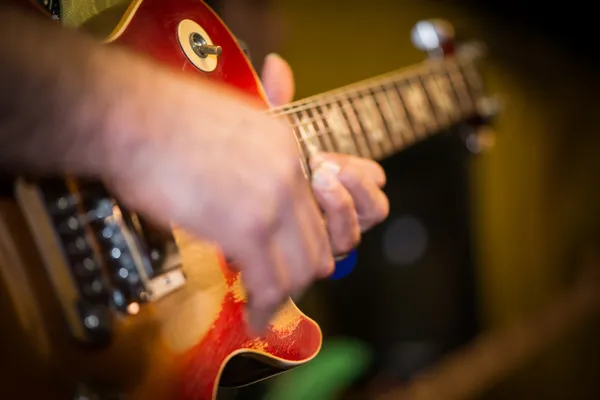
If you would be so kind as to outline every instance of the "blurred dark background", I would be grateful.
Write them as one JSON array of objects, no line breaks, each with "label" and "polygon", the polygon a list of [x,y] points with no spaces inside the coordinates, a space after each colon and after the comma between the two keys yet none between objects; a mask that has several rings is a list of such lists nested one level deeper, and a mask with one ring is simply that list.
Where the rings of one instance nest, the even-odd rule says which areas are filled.
[{"label": "blurred dark background", "polygon": [[[484,71],[490,93],[501,97],[505,107],[493,126],[497,134],[494,148],[475,156],[455,137],[437,137],[384,161],[391,204],[391,218],[363,238],[356,270],[344,280],[320,282],[299,305],[322,325],[326,337],[322,359],[283,376],[236,392],[234,398],[275,398],[283,386],[291,400],[294,389],[304,393],[304,398],[334,398],[306,389],[330,376],[337,398],[371,398],[378,389],[408,384],[417,373],[435,366],[441,358],[470,343],[478,335],[500,329],[518,318],[533,318],[560,293],[575,266],[570,257],[600,225],[600,136],[596,119],[599,100],[597,21],[590,5],[582,2],[436,1],[380,0],[375,2],[294,0],[214,0],[210,2],[237,36],[247,43],[258,71],[267,53],[278,52],[290,62],[296,74],[297,99],[421,61],[426,56],[410,45],[410,30],[419,19],[442,18],[452,22],[461,40],[482,40],[489,49]],[[600,399],[600,331],[597,318],[591,318],[573,328],[480,393],[480,398]],[[343,360],[326,368],[327,358]],[[310,378],[311,371],[321,379]]]}]

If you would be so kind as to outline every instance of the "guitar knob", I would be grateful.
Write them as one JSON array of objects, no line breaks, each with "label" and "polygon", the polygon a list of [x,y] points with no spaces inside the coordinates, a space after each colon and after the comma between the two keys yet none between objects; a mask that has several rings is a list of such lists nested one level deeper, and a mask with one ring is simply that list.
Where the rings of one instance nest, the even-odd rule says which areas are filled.
[{"label": "guitar knob", "polygon": [[222,52],[222,47],[220,46],[209,44],[207,42],[199,33],[193,33],[190,38],[190,43],[194,52],[200,57],[203,58],[207,57],[209,55],[214,55],[219,56]]},{"label": "guitar knob", "polygon": [[446,21],[438,19],[434,19],[432,20],[428,20],[420,21],[415,25],[411,31],[411,39],[414,46],[418,49],[428,53],[432,56],[441,56],[451,50],[455,36],[454,29],[451,24]]}]

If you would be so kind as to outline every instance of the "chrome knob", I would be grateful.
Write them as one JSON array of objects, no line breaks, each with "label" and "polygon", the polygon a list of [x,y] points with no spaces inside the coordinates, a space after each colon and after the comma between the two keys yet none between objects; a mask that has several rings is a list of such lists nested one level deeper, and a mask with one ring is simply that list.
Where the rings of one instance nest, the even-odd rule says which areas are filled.
[{"label": "chrome knob", "polygon": [[195,54],[202,58],[204,58],[209,55],[213,55],[220,56],[222,52],[222,46],[208,44],[204,38],[198,33],[192,33],[190,36],[190,43]]}]

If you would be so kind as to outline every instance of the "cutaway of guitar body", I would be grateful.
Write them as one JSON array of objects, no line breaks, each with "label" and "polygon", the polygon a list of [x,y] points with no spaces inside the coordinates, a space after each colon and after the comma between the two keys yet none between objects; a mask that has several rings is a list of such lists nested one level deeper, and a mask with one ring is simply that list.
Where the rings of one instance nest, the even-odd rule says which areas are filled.
[{"label": "cutaway of guitar body", "polygon": [[[260,337],[250,337],[247,332],[244,313],[246,298],[240,279],[240,274],[232,271],[221,256],[213,261],[195,259],[202,257],[213,258],[218,252],[214,249],[207,252],[207,244],[194,241],[183,235],[178,235],[185,266],[203,266],[196,276],[189,275],[188,281],[191,288],[197,288],[196,293],[188,297],[183,304],[178,304],[180,322],[173,319],[165,327],[173,331],[163,333],[174,350],[180,347],[185,350],[179,359],[181,399],[201,399],[197,395],[215,389],[215,379],[220,378],[221,386],[240,386],[266,378],[312,359],[319,351],[322,339],[320,329],[316,323],[301,313],[290,299],[273,319],[265,335]],[[212,321],[210,326],[191,335],[185,330],[188,323],[201,329],[208,321]],[[221,375],[228,360],[227,373]],[[199,290],[204,286],[207,290]]]},{"label": "cutaway of guitar body", "polygon": [[[244,314],[246,299],[239,274],[228,266],[217,247],[175,230],[187,282],[182,288],[153,303],[143,304],[138,314],[124,317],[118,322],[110,346],[97,349],[78,345],[68,333],[55,288],[44,265],[48,260],[39,248],[44,235],[35,229],[39,217],[32,210],[20,210],[12,200],[2,202],[0,209],[0,274],[3,292],[0,301],[3,321],[11,325],[3,329],[4,342],[0,349],[23,355],[23,369],[16,366],[8,376],[12,384],[0,389],[0,396],[39,395],[46,399],[73,398],[73,390],[81,383],[97,384],[98,390],[113,390],[131,400],[213,400],[219,386],[242,386],[258,381],[307,362],[316,356],[321,347],[322,335],[318,325],[302,313],[290,299],[273,319],[265,334],[259,337],[249,337]],[[135,0],[123,14],[106,41],[109,46],[113,44],[125,46],[183,73],[197,75],[233,86],[268,106],[259,80],[235,38],[215,14],[201,0]],[[199,25],[214,43],[222,47],[223,51],[211,72],[202,72],[188,59],[178,38],[179,24],[188,19]],[[100,20],[95,18],[89,25],[98,28]],[[41,371],[39,376],[30,371]]]}]

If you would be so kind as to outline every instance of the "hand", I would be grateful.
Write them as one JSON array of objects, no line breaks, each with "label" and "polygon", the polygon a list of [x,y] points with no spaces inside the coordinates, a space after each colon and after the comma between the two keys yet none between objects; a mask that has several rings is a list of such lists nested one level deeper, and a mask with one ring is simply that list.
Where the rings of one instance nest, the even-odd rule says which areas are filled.
[{"label": "hand", "polygon": [[113,80],[121,83],[119,94],[128,96],[125,100],[115,99],[117,114],[108,125],[112,127],[104,145],[109,156],[106,184],[129,208],[149,217],[164,227],[174,224],[201,238],[216,242],[239,267],[249,299],[249,323],[255,332],[263,330],[279,305],[289,297],[299,295],[315,278],[328,276],[332,271],[334,264],[325,224],[300,165],[298,149],[292,130],[286,125],[260,112],[240,95],[204,81],[197,81],[154,69],[135,71],[120,68],[112,73],[127,75]]},{"label": "hand", "polygon": [[[311,158],[310,165],[313,172],[312,181],[314,192],[319,205],[324,212],[329,236],[335,255],[347,253],[358,245],[361,234],[386,218],[389,213],[389,201],[381,189],[386,183],[385,173],[379,164],[371,160],[342,154],[320,153]],[[262,78],[266,93],[272,105],[276,106],[290,102],[294,93],[294,82],[291,69],[285,61],[276,55],[266,57]]]}]

